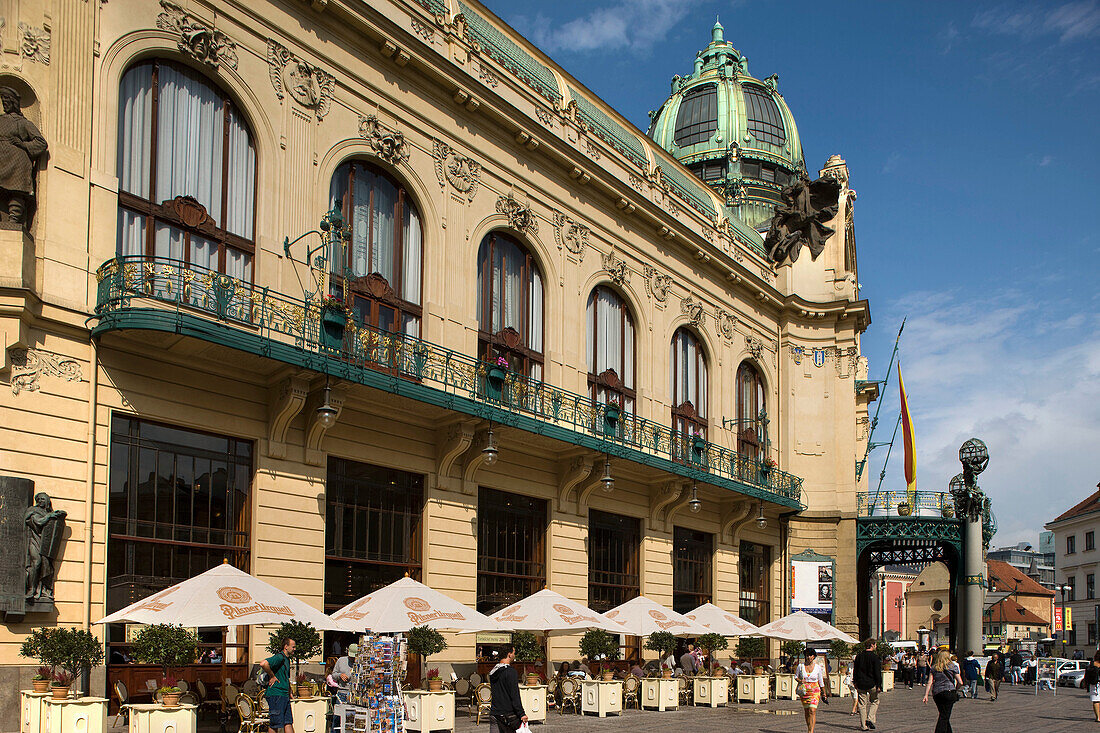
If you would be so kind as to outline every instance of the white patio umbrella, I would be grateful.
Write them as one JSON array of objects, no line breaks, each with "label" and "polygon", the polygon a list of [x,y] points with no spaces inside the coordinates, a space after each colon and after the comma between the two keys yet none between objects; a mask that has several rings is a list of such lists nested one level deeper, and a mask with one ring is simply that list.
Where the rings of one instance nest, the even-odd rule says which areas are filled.
[{"label": "white patio umbrella", "polygon": [[784,640],[807,641],[817,642],[838,639],[848,643],[855,644],[858,640],[833,626],[802,611],[797,611],[789,615],[760,627],[755,635]]},{"label": "white patio umbrella", "polygon": [[368,629],[380,633],[406,632],[415,626],[427,626],[437,630],[469,632],[500,630],[500,626],[490,618],[411,578],[404,577],[349,604],[332,614],[332,618],[344,631],[361,632]]},{"label": "white patio umbrella", "polygon": [[194,577],[170,587],[107,616],[95,623],[102,624],[125,622],[145,624],[174,624],[186,627],[214,627],[277,624],[293,620],[310,624],[321,630],[340,629],[340,625],[320,611],[291,595],[228,564],[223,563]]},{"label": "white patio umbrella", "polygon": [[731,637],[758,635],[759,631],[758,627],[742,619],[737,615],[730,613],[711,603],[706,603],[684,615],[689,619],[705,626],[712,632]]},{"label": "white patio umbrella", "polygon": [[[548,589],[543,589],[494,614],[491,618],[503,628],[515,631],[524,631],[547,636],[573,634],[599,628],[612,633],[624,633],[622,627],[616,622],[578,602],[573,601],[558,593]],[[547,653],[547,677],[551,675],[551,662]]]},{"label": "white patio umbrella", "polygon": [[658,631],[667,631],[676,636],[694,636],[710,633],[711,629],[643,596],[639,596],[603,614],[620,625],[620,632],[636,636],[647,636]]}]

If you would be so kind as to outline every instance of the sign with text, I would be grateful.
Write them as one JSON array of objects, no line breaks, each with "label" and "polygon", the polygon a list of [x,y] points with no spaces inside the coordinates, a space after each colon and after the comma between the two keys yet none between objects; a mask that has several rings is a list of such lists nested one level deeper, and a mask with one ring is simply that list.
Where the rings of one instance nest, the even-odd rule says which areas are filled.
[{"label": "sign with text", "polygon": [[833,564],[832,560],[791,560],[791,611],[799,610],[816,615],[831,615],[833,611],[833,593],[834,589]]}]

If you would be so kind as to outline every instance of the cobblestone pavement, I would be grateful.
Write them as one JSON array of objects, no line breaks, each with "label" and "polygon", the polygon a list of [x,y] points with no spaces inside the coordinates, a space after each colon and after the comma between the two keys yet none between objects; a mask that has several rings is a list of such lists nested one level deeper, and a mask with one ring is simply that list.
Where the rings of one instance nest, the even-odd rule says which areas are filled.
[{"label": "cobblestone pavement", "polygon": [[[732,708],[693,708],[662,712],[629,710],[622,715],[603,718],[551,712],[546,723],[533,725],[534,733],[558,731],[564,732],[637,733],[655,732],[726,733],[741,731],[756,733],[804,733],[806,729],[800,705],[793,701],[779,701],[761,705],[742,704]],[[952,724],[955,733],[1079,733],[1100,730],[1100,723],[1094,722],[1087,694],[1082,690],[1059,688],[1057,695],[1045,690],[1036,697],[1034,687],[1004,685],[999,700],[991,702],[985,694],[978,700],[961,700],[953,709]],[[934,703],[922,704],[923,690],[901,688],[882,695],[880,704],[877,729],[879,733],[932,733],[938,715]],[[850,716],[851,698],[831,698],[830,704],[819,709],[815,733],[836,733],[859,730],[858,716]],[[459,709],[455,733],[488,733],[488,724],[483,720],[479,727],[464,709]],[[200,733],[215,733],[217,725],[204,720],[199,727]],[[112,733],[121,733],[125,728],[119,725]],[[234,724],[229,731],[236,733],[238,728]]]}]

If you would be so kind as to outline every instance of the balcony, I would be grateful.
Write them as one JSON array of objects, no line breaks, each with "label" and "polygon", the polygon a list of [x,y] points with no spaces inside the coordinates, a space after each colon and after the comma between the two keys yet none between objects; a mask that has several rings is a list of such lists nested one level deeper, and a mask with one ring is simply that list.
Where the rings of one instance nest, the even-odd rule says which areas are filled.
[{"label": "balcony", "polygon": [[122,257],[106,261],[97,272],[98,287],[93,336],[114,330],[139,329],[169,332],[200,339],[342,379],[659,469],[675,475],[794,509],[802,509],[800,478],[698,438],[675,433],[667,426],[611,408],[606,405],[417,338],[388,332],[347,321],[342,324],[342,339],[323,323],[328,314],[319,299],[293,298],[203,268],[165,259]]},{"label": "balcony", "polygon": [[[905,491],[881,491],[872,493],[861,493],[857,495],[857,517],[861,520],[869,519],[917,520],[929,520],[936,519],[953,522],[957,521],[954,500],[950,492],[937,492],[917,491],[912,494]],[[987,546],[997,528],[995,516],[987,500],[983,521],[983,539]],[[907,509],[898,509],[903,503]]]}]

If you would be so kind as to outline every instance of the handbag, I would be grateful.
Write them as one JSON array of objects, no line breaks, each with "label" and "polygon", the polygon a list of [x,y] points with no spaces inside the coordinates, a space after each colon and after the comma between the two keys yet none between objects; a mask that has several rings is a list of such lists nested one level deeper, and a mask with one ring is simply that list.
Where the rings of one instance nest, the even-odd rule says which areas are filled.
[{"label": "handbag", "polygon": [[802,698],[806,696],[807,692],[804,684],[800,683],[797,684],[795,691],[797,697]]},{"label": "handbag", "polygon": [[494,716],[502,729],[511,733],[518,731],[523,724],[522,718],[514,713],[510,712],[509,713],[499,714]]}]

